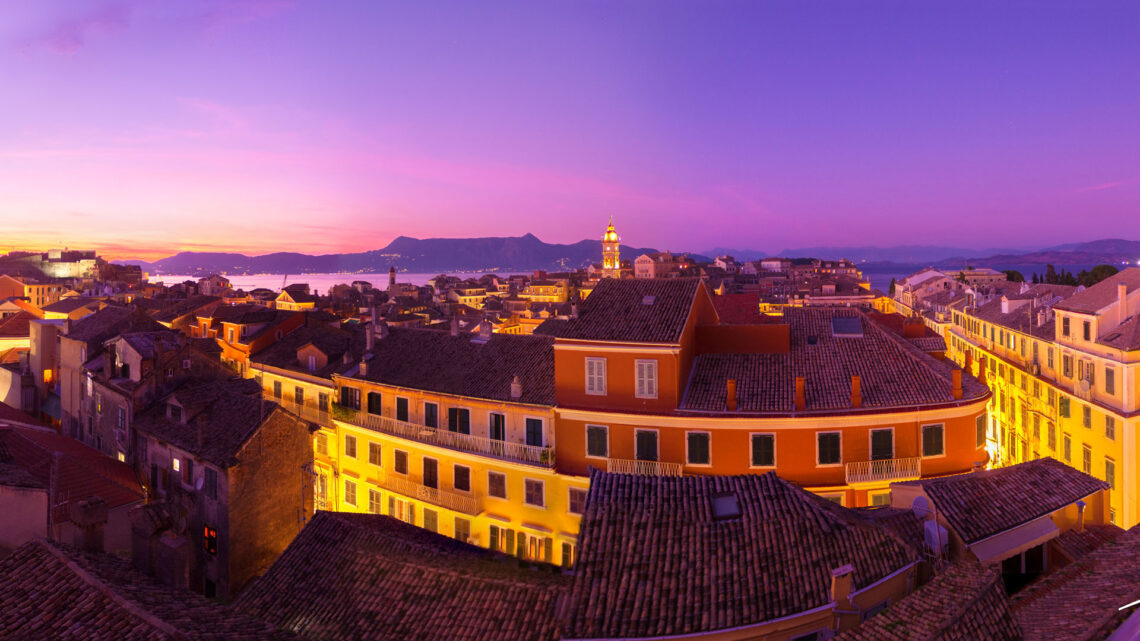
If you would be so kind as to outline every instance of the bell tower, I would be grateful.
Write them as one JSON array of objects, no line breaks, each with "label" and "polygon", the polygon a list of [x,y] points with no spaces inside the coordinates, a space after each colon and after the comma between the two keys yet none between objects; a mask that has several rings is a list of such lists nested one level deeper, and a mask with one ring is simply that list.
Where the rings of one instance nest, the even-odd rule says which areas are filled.
[{"label": "bell tower", "polygon": [[608,226],[602,238],[603,268],[602,277],[620,278],[620,272],[621,266],[620,262],[619,249],[621,240],[614,228],[611,214]]}]

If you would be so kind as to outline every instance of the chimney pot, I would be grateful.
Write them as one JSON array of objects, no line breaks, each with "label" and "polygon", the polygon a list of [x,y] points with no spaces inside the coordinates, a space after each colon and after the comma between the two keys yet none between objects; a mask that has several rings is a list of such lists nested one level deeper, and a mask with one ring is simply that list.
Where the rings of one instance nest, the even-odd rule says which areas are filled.
[{"label": "chimney pot", "polygon": [[1121,323],[1129,317],[1128,303],[1127,299],[1128,289],[1126,282],[1119,282],[1117,286],[1118,294],[1118,307],[1119,321]]},{"label": "chimney pot", "polygon": [[798,411],[806,410],[805,377],[800,376],[795,378],[795,410]]},{"label": "chimney pot", "polygon": [[861,378],[858,374],[851,377],[851,406],[854,408],[862,408],[861,382]]},{"label": "chimney pot", "polygon": [[513,378],[511,385],[511,399],[520,399],[522,395],[522,386],[518,376],[516,374]]},{"label": "chimney pot", "polygon": [[952,395],[955,400],[961,399],[963,395],[962,374],[962,369],[954,369],[952,372]]},{"label": "chimney pot", "polygon": [[1081,500],[1076,503],[1078,512],[1076,526],[1075,530],[1079,533],[1084,532],[1084,527],[1086,503],[1085,501]]},{"label": "chimney pot", "polygon": [[847,564],[838,568],[833,569],[831,573],[831,598],[838,608],[842,610],[848,610],[852,609],[850,598],[854,568],[851,564]]},{"label": "chimney pot", "polygon": [[727,411],[736,411],[738,406],[737,387],[737,381],[734,379],[728,379],[726,382],[726,407]]}]

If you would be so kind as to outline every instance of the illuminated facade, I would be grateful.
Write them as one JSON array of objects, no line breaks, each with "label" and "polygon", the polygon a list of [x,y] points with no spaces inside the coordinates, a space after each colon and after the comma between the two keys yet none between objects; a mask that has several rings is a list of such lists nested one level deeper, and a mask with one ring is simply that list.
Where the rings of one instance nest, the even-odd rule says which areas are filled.
[{"label": "illuminated facade", "polygon": [[602,239],[603,265],[602,275],[606,278],[620,278],[621,265],[620,260],[620,238],[615,230],[611,215],[609,223]]}]

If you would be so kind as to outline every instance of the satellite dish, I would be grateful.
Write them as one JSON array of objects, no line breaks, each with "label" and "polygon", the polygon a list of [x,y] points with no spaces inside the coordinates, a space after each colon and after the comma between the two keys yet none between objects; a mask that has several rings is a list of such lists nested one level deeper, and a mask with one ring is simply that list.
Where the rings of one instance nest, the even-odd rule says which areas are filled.
[{"label": "satellite dish", "polygon": [[922,496],[917,496],[912,503],[912,511],[919,520],[924,520],[930,512],[930,504],[926,497]]},{"label": "satellite dish", "polygon": [[200,491],[203,489],[204,483],[204,477],[198,477],[195,483],[195,486],[196,490]]},{"label": "satellite dish", "polygon": [[1083,395],[1087,395],[1090,389],[1090,385],[1088,379],[1081,379],[1079,383],[1080,390]]}]

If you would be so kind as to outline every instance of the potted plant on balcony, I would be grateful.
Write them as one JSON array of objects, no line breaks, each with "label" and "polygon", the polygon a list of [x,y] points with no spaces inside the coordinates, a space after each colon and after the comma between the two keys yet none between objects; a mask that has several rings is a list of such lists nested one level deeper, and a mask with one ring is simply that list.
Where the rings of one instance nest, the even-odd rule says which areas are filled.
[{"label": "potted plant on balcony", "polygon": [[540,462],[547,465],[551,463],[553,456],[552,451],[550,447],[544,447],[540,454]]},{"label": "potted plant on balcony", "polygon": [[330,414],[334,419],[345,422],[351,422],[355,417],[357,411],[353,409],[336,402],[332,402],[330,405]]}]

